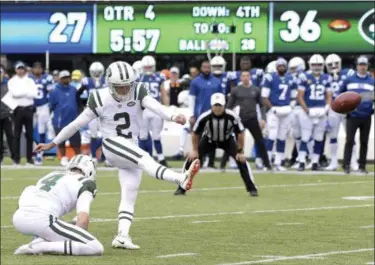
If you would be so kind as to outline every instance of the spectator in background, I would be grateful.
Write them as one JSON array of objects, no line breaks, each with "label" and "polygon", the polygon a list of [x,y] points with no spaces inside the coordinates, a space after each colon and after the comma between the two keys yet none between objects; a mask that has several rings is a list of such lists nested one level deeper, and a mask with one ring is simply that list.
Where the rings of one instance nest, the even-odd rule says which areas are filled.
[{"label": "spectator in background", "polygon": [[55,84],[59,82],[58,74],[59,76],[59,71],[58,70],[54,70],[52,73],[53,81],[54,85]]},{"label": "spectator in background", "polygon": [[[34,62],[33,65],[31,74],[29,74],[29,77],[34,80],[38,90],[37,97],[33,100],[36,107],[36,114],[35,118],[39,136],[39,143],[46,143],[46,138],[47,126],[50,119],[50,113],[48,103],[48,93],[52,90],[53,84],[53,80],[51,75],[44,73],[41,62]],[[43,155],[42,151],[36,155],[35,164],[40,166],[42,163]]]},{"label": "spectator in background", "polygon": [[[8,148],[10,152],[11,158],[14,162],[13,139],[13,122],[11,116],[11,109],[5,104],[1,100],[0,111],[0,162],[2,162],[3,158],[3,135],[4,131],[7,139],[8,147]],[[8,92],[7,79],[5,79],[5,72],[1,67],[1,95],[0,99],[2,99],[7,93]]]},{"label": "spectator in background", "polygon": [[[78,115],[78,101],[83,89],[78,89],[70,84],[71,79],[69,71],[65,70],[59,72],[59,83],[55,87],[55,89],[51,92],[49,100],[50,108],[53,113],[53,119],[52,121],[56,136],[65,126],[66,126],[75,119]],[[79,131],[78,131],[69,139],[70,145],[73,149],[76,155],[80,154],[81,140]],[[59,152],[62,157],[60,162],[62,166],[66,166],[69,161],[66,155],[65,141],[58,145]]]},{"label": "spectator in background", "polygon": [[38,93],[37,87],[33,79],[29,78],[26,71],[26,65],[22,62],[18,62],[15,66],[16,75],[11,78],[8,83],[8,89],[17,105],[13,115],[14,119],[14,163],[19,166],[21,157],[20,154],[20,139],[22,128],[25,125],[25,133],[27,144],[27,156],[26,154],[27,161],[27,165],[34,165],[34,162],[32,158],[33,144],[33,124],[34,102],[34,98],[36,98]]},{"label": "spectator in background", "polygon": [[194,66],[189,68],[189,72],[191,80],[195,79],[198,75],[199,76],[200,73],[198,68]]},{"label": "spectator in background", "polygon": [[177,107],[179,106],[178,101],[178,94],[181,92],[182,88],[181,83],[179,79],[179,69],[176,67],[172,67],[170,70],[170,79],[165,81],[164,83],[164,87],[167,92],[168,94],[169,92],[169,104],[165,104],[171,106],[173,105]]},{"label": "spectator in background", "polygon": [[359,167],[360,173],[368,173],[366,170],[366,164],[368,145],[369,135],[371,127],[371,116],[374,112],[373,102],[374,96],[374,78],[367,72],[369,63],[367,57],[362,56],[357,59],[357,70],[355,74],[344,80],[340,89],[340,93],[348,91],[355,92],[361,94],[362,100],[356,110],[347,115],[346,124],[346,142],[344,152],[343,169],[348,175],[350,172],[350,164],[353,146],[357,129],[360,129],[360,144]]}]

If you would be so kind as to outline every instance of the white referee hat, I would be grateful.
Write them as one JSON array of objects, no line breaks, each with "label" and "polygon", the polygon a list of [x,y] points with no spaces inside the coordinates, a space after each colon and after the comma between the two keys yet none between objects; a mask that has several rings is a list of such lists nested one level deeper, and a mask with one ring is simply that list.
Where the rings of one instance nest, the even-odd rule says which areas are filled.
[{"label": "white referee hat", "polygon": [[224,94],[220,93],[214,93],[211,97],[211,106],[214,106],[215,104],[219,104],[223,106],[225,106],[226,101],[225,98]]}]

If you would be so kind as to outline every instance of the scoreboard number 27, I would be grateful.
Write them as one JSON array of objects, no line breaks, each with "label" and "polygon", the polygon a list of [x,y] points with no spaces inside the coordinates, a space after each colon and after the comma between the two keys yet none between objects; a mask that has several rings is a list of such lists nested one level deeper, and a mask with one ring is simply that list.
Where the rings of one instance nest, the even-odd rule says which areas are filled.
[{"label": "scoreboard number 27", "polygon": [[300,39],[305,42],[314,42],[318,40],[321,35],[321,28],[319,24],[315,20],[316,16],[318,12],[315,10],[310,10],[307,12],[305,17],[301,20],[300,16],[297,12],[289,10],[284,12],[280,17],[280,21],[287,22],[287,29],[281,29],[279,33],[281,39],[285,42],[294,42]]},{"label": "scoreboard number 27", "polygon": [[[51,15],[49,19],[49,23],[55,25],[55,26],[49,35],[49,43],[79,43],[81,39],[87,20],[87,14],[84,12],[70,12],[65,14],[61,12],[56,12]],[[73,26],[73,30],[71,36],[68,36],[68,34],[64,33],[68,26]]]}]

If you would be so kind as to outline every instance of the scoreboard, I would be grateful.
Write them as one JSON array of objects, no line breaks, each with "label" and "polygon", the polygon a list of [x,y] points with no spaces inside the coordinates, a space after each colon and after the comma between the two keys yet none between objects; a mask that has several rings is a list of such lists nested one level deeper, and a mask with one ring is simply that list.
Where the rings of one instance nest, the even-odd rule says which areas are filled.
[{"label": "scoreboard", "polygon": [[1,3],[1,53],[43,53],[47,50],[52,53],[74,54],[109,53],[204,53],[208,50],[223,49],[225,53],[287,53],[310,52],[374,52],[375,18],[375,10],[373,2],[239,2],[230,1],[226,2],[198,2],[194,3],[180,2],[157,3],[125,2],[91,3],[14,3]]}]

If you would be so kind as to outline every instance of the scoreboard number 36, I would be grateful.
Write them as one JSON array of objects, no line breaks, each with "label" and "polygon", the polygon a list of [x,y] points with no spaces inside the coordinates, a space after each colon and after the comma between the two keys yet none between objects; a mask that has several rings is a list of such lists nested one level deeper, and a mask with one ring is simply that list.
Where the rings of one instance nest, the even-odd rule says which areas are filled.
[{"label": "scoreboard number 36", "polygon": [[293,11],[286,11],[280,16],[280,21],[287,22],[287,28],[283,29],[279,32],[281,40],[288,42],[294,42],[300,39],[305,42],[314,42],[318,40],[321,34],[321,28],[319,24],[315,20],[317,14],[317,10],[309,10],[306,15],[301,22],[300,16],[297,12]]},{"label": "scoreboard number 36", "polygon": [[[84,12],[70,12],[66,14],[61,12],[57,12],[50,15],[49,23],[55,25],[55,26],[49,35],[49,43],[79,43],[81,39],[87,20],[87,14]],[[73,30],[71,36],[66,33],[64,33],[69,26],[73,26]]]}]

